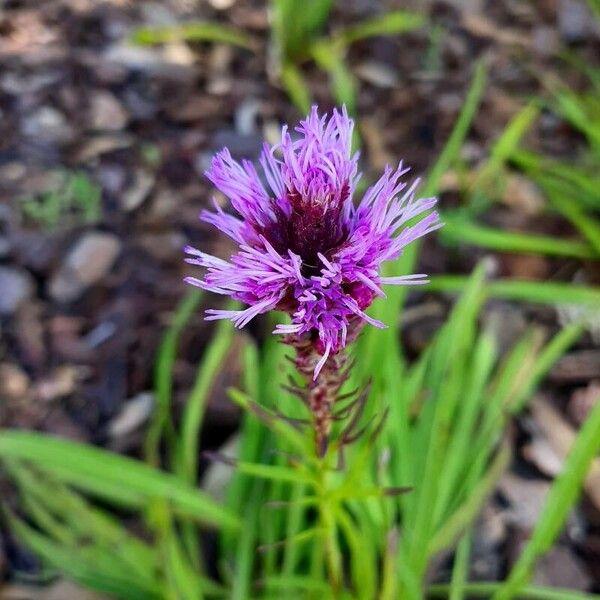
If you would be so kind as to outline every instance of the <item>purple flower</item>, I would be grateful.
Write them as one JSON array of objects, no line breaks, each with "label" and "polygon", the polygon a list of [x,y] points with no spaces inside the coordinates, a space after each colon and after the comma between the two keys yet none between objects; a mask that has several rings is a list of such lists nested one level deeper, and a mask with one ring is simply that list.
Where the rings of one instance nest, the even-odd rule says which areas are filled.
[{"label": "purple flower", "polygon": [[[288,312],[292,323],[277,326],[274,333],[311,336],[322,358],[315,367],[315,379],[329,356],[346,346],[349,325],[359,319],[378,327],[385,326],[364,312],[376,296],[384,296],[382,285],[414,285],[427,283],[426,275],[416,274],[399,277],[383,277],[378,273],[382,263],[400,256],[405,246],[441,226],[437,212],[430,212],[436,203],[436,198],[414,199],[418,180],[408,184],[401,179],[410,170],[401,163],[395,170],[389,167],[356,205],[353,198],[359,176],[357,170],[358,154],[351,153],[353,123],[345,109],[320,117],[314,106],[309,116],[299,124],[295,138],[283,127],[281,143],[271,147],[265,144],[260,161],[264,177],[264,184],[251,161],[236,162],[226,148],[216,155],[206,176],[231,202],[238,216],[227,214],[214,202],[215,212],[203,211],[200,218],[214,225],[238,243],[240,249],[226,261],[187,246],[187,262],[207,268],[204,278],[187,277],[187,282],[213,292],[233,297],[249,306],[241,311],[209,310],[207,319],[231,319],[237,327],[243,327],[257,315],[274,309]],[[408,225],[418,215],[419,220]]]}]

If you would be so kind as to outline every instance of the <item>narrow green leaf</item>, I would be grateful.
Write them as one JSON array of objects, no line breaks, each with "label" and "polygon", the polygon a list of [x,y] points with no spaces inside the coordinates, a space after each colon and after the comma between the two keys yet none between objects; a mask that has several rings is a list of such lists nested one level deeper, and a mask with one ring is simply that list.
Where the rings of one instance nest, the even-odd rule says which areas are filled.
[{"label": "narrow green leaf", "polygon": [[155,365],[154,380],[157,403],[157,408],[150,424],[146,437],[144,450],[147,461],[154,466],[159,466],[159,445],[162,434],[166,430],[168,441],[173,452],[174,438],[174,428],[171,418],[172,374],[176,354],[178,338],[196,309],[202,297],[202,292],[196,288],[188,292],[177,308],[170,326],[164,336],[160,345]]},{"label": "narrow green leaf", "polygon": [[[233,324],[228,320],[223,320],[217,326],[216,332],[205,351],[198,367],[195,382],[187,398],[182,418],[181,431],[178,442],[178,466],[177,471],[187,483],[193,484],[196,480],[198,472],[199,442],[200,431],[210,391],[220,371],[226,363],[226,358],[231,349],[233,341]],[[230,310],[236,307],[230,305]]]},{"label": "narrow green leaf", "polygon": [[309,578],[301,576],[283,577],[272,576],[262,580],[261,583],[266,589],[273,590],[279,590],[287,592],[297,589],[304,591],[314,591],[326,594],[325,598],[331,597],[331,590],[328,584],[324,581]]},{"label": "narrow green leaf", "polygon": [[529,253],[585,259],[598,258],[598,254],[588,243],[575,240],[558,239],[553,237],[529,233],[504,231],[478,224],[466,218],[444,213],[443,218],[445,225],[440,231],[439,235],[442,240],[460,244],[464,243],[471,244],[481,247],[504,252]]},{"label": "narrow green leaf", "polygon": [[457,158],[478,108],[484,91],[487,79],[487,71],[484,61],[478,61],[475,67],[474,74],[460,114],[448,139],[441,153],[427,176],[425,184],[421,192],[424,197],[435,195],[438,191],[441,178],[449,169],[453,161]]},{"label": "narrow green leaf", "polygon": [[177,477],[154,469],[141,462],[80,443],[29,432],[5,431],[0,434],[0,459],[6,457],[29,461],[67,483],[87,492],[125,506],[143,508],[152,498],[163,498],[170,502],[175,511],[207,524],[225,527],[239,527],[238,519],[216,503],[202,492],[182,483]]},{"label": "narrow green leaf", "polygon": [[600,403],[596,403],[577,436],[560,474],[551,487],[541,516],[538,520],[531,537],[505,582],[494,594],[493,600],[508,600],[515,597],[528,582],[532,575],[534,566],[539,558],[550,549],[562,529],[570,511],[580,495],[583,483],[590,465],[600,450]]},{"label": "narrow green leaf", "polygon": [[345,54],[343,47],[328,40],[321,40],[311,46],[311,54],[317,64],[329,74],[331,85],[336,102],[346,106],[350,114],[354,113],[356,109],[356,88],[353,76],[345,62]]},{"label": "narrow green leaf", "polygon": [[546,192],[553,206],[580,231],[581,234],[595,251],[600,260],[600,221],[586,211],[570,197],[566,197],[563,190],[556,190],[554,186],[542,183],[542,187]]},{"label": "narrow green leaf", "polygon": [[534,103],[530,103],[513,117],[500,136],[493,145],[490,154],[490,158],[483,170],[495,170],[501,167],[512,155],[515,151],[522,138],[538,116],[539,114],[539,107]]},{"label": "narrow green leaf", "polygon": [[[492,280],[486,284],[486,291],[491,297],[555,305],[566,304],[588,304],[592,307],[600,305],[600,288],[569,283],[562,283],[505,279]],[[432,276],[426,289],[437,292],[462,292],[468,281],[468,276],[452,275],[443,275],[439,276]]]},{"label": "narrow green leaf", "polygon": [[237,462],[234,467],[241,473],[264,479],[275,481],[297,483],[314,483],[313,477],[300,466],[294,469],[292,468],[274,465],[268,465],[253,463]]},{"label": "narrow green leaf", "polygon": [[141,45],[151,45],[167,43],[177,41],[225,43],[247,49],[253,49],[253,40],[243,32],[228,26],[213,22],[197,21],[162,27],[142,27],[135,30],[131,36],[132,42]]},{"label": "narrow green leaf", "polygon": [[97,548],[110,554],[118,564],[112,569],[116,572],[122,570],[130,576],[136,576],[144,580],[151,578],[156,566],[156,556],[152,548],[129,533],[116,518],[94,507],[66,486],[29,467],[26,463],[5,458],[3,462],[9,474],[20,488],[25,510],[42,530],[64,546],[78,547],[80,539],[86,539]]},{"label": "narrow green leaf", "polygon": [[[279,417],[267,411],[253,401],[240,391],[233,388],[229,390],[229,395],[232,400],[242,408],[260,419],[268,428],[287,442],[296,451],[300,452],[302,457],[308,460],[311,455],[310,452],[309,441],[292,426]],[[282,395],[277,384],[275,391],[280,397]]]},{"label": "narrow green leaf", "polygon": [[455,554],[452,575],[452,579],[449,591],[448,600],[464,600],[465,596],[465,587],[467,583],[467,579],[469,572],[469,562],[471,554],[471,531],[467,531],[460,540]]},{"label": "narrow green leaf", "polygon": [[298,64],[306,58],[308,48],[325,26],[332,8],[333,0],[308,0],[304,3],[296,0],[273,0],[270,4],[272,20],[272,33],[277,57],[280,63],[291,63]]},{"label": "narrow green leaf", "polygon": [[78,549],[68,549],[37,532],[15,516],[5,512],[11,528],[21,540],[47,563],[62,572],[70,578],[89,588],[111,595],[122,600],[164,600],[158,590],[158,586],[140,587],[140,582],[130,574],[127,578],[120,575],[118,568],[113,568],[98,556],[91,552],[83,546]]},{"label": "narrow green leaf", "polygon": [[476,517],[486,500],[492,492],[499,478],[507,467],[510,457],[510,449],[506,444],[501,447],[492,464],[485,475],[459,508],[431,538],[429,546],[429,555],[432,556],[448,547]]},{"label": "narrow green leaf", "polygon": [[[595,594],[591,594],[558,588],[537,586],[527,586],[520,591],[516,597],[518,600],[600,600],[600,596]],[[481,583],[469,583],[464,586],[464,591],[468,597],[489,598],[502,586],[502,583],[494,582],[483,582]],[[449,584],[437,584],[429,587],[427,591],[430,596],[436,598],[446,598],[449,591]]]},{"label": "narrow green leaf", "polygon": [[365,20],[340,32],[335,35],[334,41],[347,45],[369,37],[393,35],[410,31],[421,28],[426,24],[426,20],[421,14],[402,10],[395,10],[370,19]]},{"label": "narrow green leaf", "polygon": [[280,72],[281,82],[285,90],[300,113],[304,115],[309,112],[312,102],[312,98],[308,84],[299,68],[291,62],[285,62],[281,67]]}]

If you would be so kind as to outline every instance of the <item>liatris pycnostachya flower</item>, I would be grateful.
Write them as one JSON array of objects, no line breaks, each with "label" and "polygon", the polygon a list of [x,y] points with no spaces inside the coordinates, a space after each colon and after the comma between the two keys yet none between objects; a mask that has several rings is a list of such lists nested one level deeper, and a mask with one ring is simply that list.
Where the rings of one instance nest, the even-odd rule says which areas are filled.
[{"label": "liatris pycnostachya flower", "polygon": [[439,215],[433,210],[436,198],[415,199],[418,180],[408,184],[402,179],[409,170],[401,162],[396,169],[389,167],[355,204],[354,195],[358,178],[358,155],[351,152],[353,122],[344,109],[322,117],[314,106],[310,115],[296,127],[297,136],[292,136],[284,125],[280,142],[272,147],[265,144],[260,160],[263,179],[250,161],[235,162],[227,148],[215,155],[206,176],[230,201],[237,215],[228,214],[214,201],[215,212],[202,211],[201,219],[215,226],[239,244],[239,250],[227,261],[191,247],[186,247],[187,262],[207,268],[203,278],[187,277],[186,282],[212,292],[230,296],[248,306],[242,310],[207,310],[207,319],[230,319],[240,329],[257,315],[273,310],[283,311],[291,316],[291,323],[277,326],[274,333],[283,335],[283,341],[295,348],[297,367],[307,386],[296,390],[311,409],[319,455],[325,454],[333,416],[333,405],[346,376],[347,358],[345,347],[355,340],[365,322],[382,329],[385,325],[366,314],[365,310],[377,296],[384,296],[382,285],[419,285],[428,282],[424,274],[414,274],[398,277],[384,277],[379,273],[382,262],[397,259],[409,243],[440,227]]}]

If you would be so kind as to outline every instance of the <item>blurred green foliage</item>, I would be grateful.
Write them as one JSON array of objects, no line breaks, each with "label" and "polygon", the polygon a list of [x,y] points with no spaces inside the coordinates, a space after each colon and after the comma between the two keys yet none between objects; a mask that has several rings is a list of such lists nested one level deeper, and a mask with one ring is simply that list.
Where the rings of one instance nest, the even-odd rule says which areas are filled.
[{"label": "blurred green foliage", "polygon": [[[581,334],[581,325],[571,325],[545,344],[542,333],[532,328],[505,357],[498,356],[493,329],[478,329],[479,310],[489,293],[481,267],[472,276],[448,320],[420,358],[411,365],[404,358],[395,327],[385,330],[367,329],[355,349],[356,367],[347,388],[359,386],[371,375],[370,397],[363,418],[368,433],[344,450],[344,468],[337,468],[339,449],[334,443],[324,461],[315,456],[310,427],[299,430],[275,414],[303,417],[305,408],[282,388],[293,370],[285,358],[287,349],[271,337],[261,349],[249,341],[244,345],[245,391],[230,392],[245,413],[225,502],[214,500],[196,487],[199,434],[208,394],[231,352],[232,324],[221,322],[204,354],[180,424],[171,423],[172,377],[178,338],[201,298],[193,290],[178,310],[158,355],[156,375],[157,412],[148,434],[147,457],[152,466],[96,448],[34,433],[4,431],[0,436],[0,464],[16,485],[21,499],[18,516],[7,499],[1,503],[5,522],[49,567],[89,587],[126,600],[149,598],[268,598],[283,592],[308,598],[422,598],[429,593],[424,576],[432,560],[464,538],[511,456],[504,434],[509,417],[522,410],[546,371]],[[538,527],[507,583],[493,588],[502,599],[526,590],[533,564],[552,544],[575,500],[590,461],[600,447],[600,410],[598,406],[580,433],[561,476],[554,485]],[[218,554],[219,582],[205,575],[198,525],[218,528],[220,539]],[[394,324],[403,306],[401,290],[374,306],[374,315]],[[110,507],[143,519],[147,534],[139,538],[113,516]],[[469,590],[465,575],[454,574],[452,590]],[[158,443],[164,443],[167,473],[159,469]],[[387,407],[389,418],[380,420]]]},{"label": "blurred green foliage", "polygon": [[24,199],[19,202],[19,208],[26,219],[46,229],[54,229],[61,227],[84,224],[96,223],[101,218],[101,190],[83,171],[66,172],[62,175],[60,184],[56,187],[35,197]]},{"label": "blurred green foliage", "polygon": [[[3,522],[50,568],[89,587],[124,600],[226,598],[340,598],[393,600],[438,597],[460,600],[474,594],[501,600],[519,597],[570,600],[598,597],[529,585],[536,561],[552,546],[578,496],[591,461],[600,449],[600,403],[595,407],[577,437],[561,474],[555,481],[538,524],[505,582],[468,583],[472,525],[512,455],[506,432],[509,420],[522,411],[552,365],[582,335],[583,323],[574,323],[547,340],[544,332],[533,327],[503,356],[498,350],[494,328],[479,326],[482,305],[490,296],[551,304],[563,303],[600,304],[600,289],[587,286],[535,281],[487,280],[482,265],[471,276],[434,276],[430,290],[462,293],[447,320],[417,361],[407,360],[398,330],[408,289],[392,289],[370,312],[391,326],[386,330],[366,329],[354,349],[355,366],[347,390],[372,383],[362,421],[367,433],[347,449],[333,445],[323,461],[315,456],[310,427],[298,429],[276,415],[306,419],[305,408],[282,387],[294,376],[283,346],[271,336],[260,347],[247,338],[243,344],[243,389],[230,391],[231,398],[244,410],[233,466],[214,464],[213,469],[230,469],[225,498],[213,498],[198,486],[200,434],[209,394],[231,355],[235,335],[231,323],[221,322],[204,352],[180,422],[172,420],[173,376],[180,336],[200,302],[201,294],[194,290],[182,301],[160,346],[155,368],[156,409],[145,440],[145,463],[96,448],[32,433],[0,432],[0,466],[14,484],[20,502],[1,499]],[[600,144],[599,74],[580,64],[589,77],[591,92],[580,95],[560,85],[552,88],[549,100],[536,99],[517,114],[491,148],[489,158],[472,183],[464,186],[462,207],[443,213],[447,225],[440,235],[447,244],[465,243],[503,252],[529,252],[587,260],[600,258],[598,165]],[[273,0],[271,7],[274,68],[299,111],[306,112],[312,100],[302,67],[311,60],[330,75],[333,98],[353,110],[356,105],[356,83],[345,61],[348,46],[369,36],[398,34],[425,25],[421,16],[399,10],[334,32],[327,28],[333,0]],[[497,230],[479,222],[501,195],[509,168],[517,169],[542,188],[549,210],[559,214],[572,225],[578,236],[566,239]],[[100,195],[87,178],[79,174],[64,190],[23,203],[25,216],[53,228],[79,211],[86,222],[99,217]],[[522,148],[522,140],[543,110],[552,110],[584,136],[586,147],[573,161],[559,161]],[[440,156],[429,172],[422,194],[437,194],[443,174],[462,167],[460,152],[486,88],[486,68],[478,63],[459,118]],[[132,39],[148,45],[176,40],[225,42],[251,49],[255,43],[246,34],[218,24],[190,23],[175,27],[137,30]],[[451,552],[455,558],[450,583],[429,586],[425,574],[438,556]],[[200,540],[206,527],[218,530],[217,578],[208,575]],[[419,250],[416,243],[385,275],[411,273]],[[143,535],[133,534],[115,514],[124,515],[144,524]]]},{"label": "blurred green foliage", "polygon": [[[354,113],[356,108],[356,82],[345,60],[347,51],[352,44],[371,37],[396,35],[423,27],[426,21],[420,14],[402,10],[392,11],[331,33],[326,32],[330,14],[334,7],[334,0],[271,0],[270,6],[271,24],[271,67],[287,94],[301,113],[306,114],[312,102],[310,86],[304,75],[303,68],[306,63],[312,61],[329,75],[333,97],[336,103],[346,105],[350,113]],[[200,41],[225,43],[252,50],[257,47],[252,38],[244,32],[221,23],[201,21],[193,21],[170,26],[137,28],[131,36],[132,42],[143,45],[161,44],[176,41],[200,42]]]}]

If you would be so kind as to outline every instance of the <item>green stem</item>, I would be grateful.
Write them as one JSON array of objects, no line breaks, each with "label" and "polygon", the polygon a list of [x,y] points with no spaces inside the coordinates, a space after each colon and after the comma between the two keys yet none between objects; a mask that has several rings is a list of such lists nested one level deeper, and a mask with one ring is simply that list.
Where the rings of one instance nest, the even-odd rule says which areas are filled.
[{"label": "green stem", "polygon": [[328,466],[326,460],[327,456],[317,462],[317,467],[318,489],[317,491],[319,515],[323,530],[323,538],[328,575],[334,599],[340,597],[342,578],[342,566],[341,553],[338,545],[337,536],[337,530],[334,512],[334,508],[331,503],[332,497],[328,490],[328,479],[327,474]]}]

